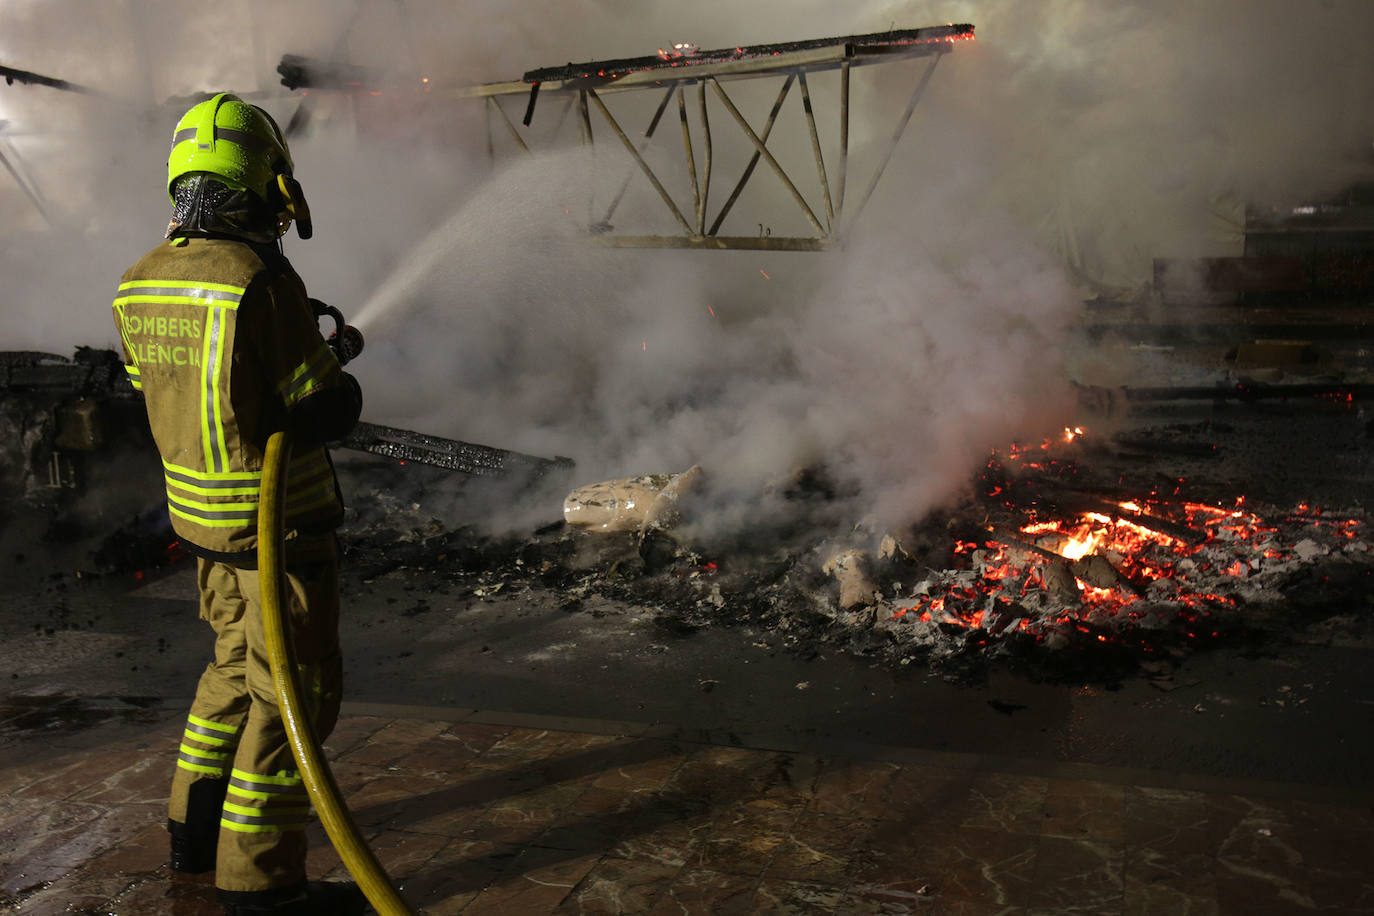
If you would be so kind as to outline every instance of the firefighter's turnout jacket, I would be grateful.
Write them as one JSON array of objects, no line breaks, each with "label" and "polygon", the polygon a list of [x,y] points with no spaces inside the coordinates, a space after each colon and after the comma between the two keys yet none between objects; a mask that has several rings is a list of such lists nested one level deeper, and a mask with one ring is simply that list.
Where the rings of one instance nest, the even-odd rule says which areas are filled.
[{"label": "firefighter's turnout jacket", "polygon": [[[265,445],[270,433],[287,427],[287,414],[315,394],[343,385],[343,374],[333,351],[323,340],[303,285],[284,257],[265,258],[250,245],[235,240],[179,237],[155,247],[125,273],[113,304],[131,384],[144,392],[151,428],[163,461],[169,512],[175,532],[197,553],[216,559],[247,559],[256,548],[257,513]],[[342,519],[342,504],[331,464],[323,447],[296,448],[287,481],[287,538],[332,530]]]}]

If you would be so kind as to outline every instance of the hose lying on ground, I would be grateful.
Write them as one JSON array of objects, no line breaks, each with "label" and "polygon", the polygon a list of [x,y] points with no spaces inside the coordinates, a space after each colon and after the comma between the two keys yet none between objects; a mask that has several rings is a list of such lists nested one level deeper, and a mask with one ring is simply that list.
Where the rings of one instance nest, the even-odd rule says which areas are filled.
[{"label": "hose lying on ground", "polygon": [[258,562],[264,632],[275,691],[288,740],[312,803],[330,839],[350,874],[380,916],[413,916],[413,912],[400,896],[371,849],[367,846],[345,806],[303,706],[289,633],[283,614],[285,587],[283,556],[285,490],[291,442],[284,431],[270,436],[265,453],[258,527]]}]

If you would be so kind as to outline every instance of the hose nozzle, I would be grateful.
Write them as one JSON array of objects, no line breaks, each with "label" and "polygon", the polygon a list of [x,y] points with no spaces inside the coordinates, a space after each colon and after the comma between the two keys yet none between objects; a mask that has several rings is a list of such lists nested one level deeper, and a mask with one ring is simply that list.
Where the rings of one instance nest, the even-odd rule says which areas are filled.
[{"label": "hose nozzle", "polygon": [[342,313],[336,308],[311,297],[309,302],[317,319],[327,315],[334,320],[335,328],[326,338],[326,342],[334,351],[340,365],[344,365],[359,355],[364,347],[364,339],[361,333],[356,327],[346,324]]}]

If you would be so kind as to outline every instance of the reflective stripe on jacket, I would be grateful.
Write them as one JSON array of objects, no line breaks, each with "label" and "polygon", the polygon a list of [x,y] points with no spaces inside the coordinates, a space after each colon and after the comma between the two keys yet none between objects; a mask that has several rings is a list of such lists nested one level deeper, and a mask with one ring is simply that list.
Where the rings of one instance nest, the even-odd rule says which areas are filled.
[{"label": "reflective stripe on jacket", "polygon": [[[285,427],[288,411],[312,395],[343,382],[337,359],[322,338],[299,277],[284,263],[269,267],[249,245],[231,240],[180,239],[158,245],[124,274],[113,307],[131,383],[144,393],[150,424],[163,461],[169,511],[176,534],[191,544],[222,555],[254,550],[263,453],[269,433]],[[287,532],[314,533],[333,529],[343,517],[333,469],[322,446],[296,451],[287,477]]]}]

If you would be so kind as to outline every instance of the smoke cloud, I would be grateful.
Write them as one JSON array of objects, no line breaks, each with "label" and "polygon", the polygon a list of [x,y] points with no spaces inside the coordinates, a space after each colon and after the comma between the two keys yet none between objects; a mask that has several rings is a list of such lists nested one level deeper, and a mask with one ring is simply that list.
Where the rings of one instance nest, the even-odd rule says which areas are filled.
[{"label": "smoke cloud", "polygon": [[[120,272],[159,238],[167,216],[163,168],[172,125],[198,94],[227,88],[252,96],[285,124],[303,102],[279,86],[274,66],[285,52],[373,68],[388,93],[310,93],[310,125],[291,145],[315,217],[316,239],[286,246],[312,293],[359,319],[369,348],[353,367],[367,392],[366,419],[538,454],[574,456],[581,481],[703,465],[714,485],[723,524],[742,524],[759,494],[800,467],[824,466],[847,499],[842,514],[909,522],[955,495],[990,447],[1067,422],[1070,400],[1063,356],[1084,297],[1138,294],[1156,257],[1238,253],[1239,206],[1328,194],[1370,170],[1374,59],[1361,45],[1374,30],[1374,8],[1361,0],[1324,0],[1295,15],[1286,1],[1093,3],[1089,0],[829,3],[816,0],[675,3],[608,0],[543,5],[429,0],[217,4],[211,12],[161,0],[91,5],[67,0],[11,0],[0,9],[0,63],[88,85],[104,95],[63,93],[39,86],[0,86],[0,153],[30,181],[37,201],[7,172],[0,173],[0,269],[5,279],[0,347],[68,352],[75,344],[115,345],[107,303]],[[497,126],[492,163],[481,104],[444,98],[441,88],[514,78],[536,66],[639,55],[678,40],[710,48],[935,25],[972,21],[979,37],[943,58],[887,173],[842,250],[823,254],[620,251],[591,248],[585,226],[602,219],[629,166],[600,125],[596,154],[551,139],[562,113],[557,97],[541,97],[531,132],[537,155],[521,158]],[[926,62],[856,70],[852,135],[851,207]],[[760,167],[723,234],[807,234],[806,220],[775,178]],[[614,227],[635,234],[675,231],[672,218],[644,179],[634,172]],[[769,148],[798,177],[815,171],[798,99],[789,97]],[[675,123],[648,152],[679,201],[690,200]],[[723,140],[734,129],[716,108],[716,207],[750,152]],[[837,79],[812,78],[827,160],[835,168]],[[766,115],[778,82],[731,83],[729,89],[756,128]],[[607,98],[622,123],[641,130],[658,99],[651,91]]]}]

